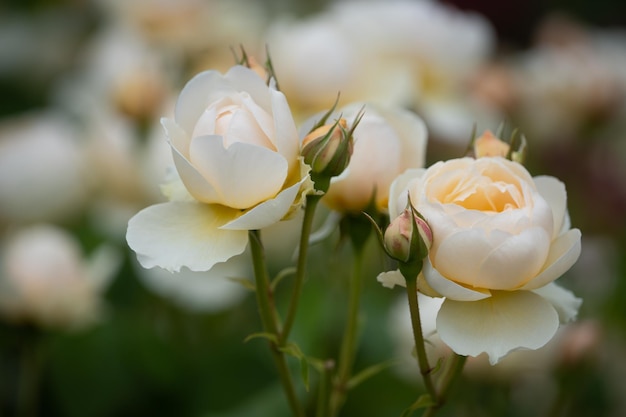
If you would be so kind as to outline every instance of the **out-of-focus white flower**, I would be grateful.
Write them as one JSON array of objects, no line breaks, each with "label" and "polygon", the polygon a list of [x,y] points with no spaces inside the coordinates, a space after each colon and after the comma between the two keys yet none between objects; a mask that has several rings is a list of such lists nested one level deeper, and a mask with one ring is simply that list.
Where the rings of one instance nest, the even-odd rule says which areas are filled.
[{"label": "out-of-focus white flower", "polygon": [[146,287],[158,294],[172,301],[183,308],[193,311],[208,312],[218,312],[229,308],[241,301],[249,291],[241,283],[235,282],[239,279],[249,279],[251,272],[251,267],[248,252],[231,258],[225,262],[217,264],[207,272],[196,272],[185,269],[175,273],[159,268],[146,269],[137,267],[137,274]]},{"label": "out-of-focus white flower", "polygon": [[[538,43],[526,52],[512,57],[508,62],[517,96],[516,116],[528,134],[541,140],[560,139],[578,135],[589,125],[600,126],[615,125],[616,131],[623,132],[623,123],[626,106],[626,32],[622,30],[605,30],[585,27],[579,23],[550,15],[540,27],[537,35]],[[603,137],[613,133],[602,130]]]},{"label": "out-of-focus white flower", "polygon": [[166,193],[173,201],[149,207],[138,213],[129,223],[127,238],[130,247],[137,252],[140,263],[147,268],[158,266],[177,272],[183,265],[194,271],[209,270],[215,265],[243,252],[247,244],[248,231],[265,228],[287,217],[302,204],[303,195],[312,189],[307,167],[299,156],[299,139],[285,96],[272,86],[268,86],[253,70],[236,65],[224,75],[216,71],[207,71],[193,78],[182,91],[177,103],[175,120],[163,119],[178,173],[188,193],[178,193],[179,188],[166,187]]},{"label": "out-of-focus white flower", "polygon": [[[380,210],[386,210],[389,186],[398,175],[410,168],[419,168],[424,166],[428,134],[424,122],[414,113],[400,108],[379,106],[373,104],[353,103],[336,111],[331,120],[340,116],[349,121],[353,120],[360,111],[364,109],[363,116],[353,133],[354,143],[353,152],[346,170],[339,176],[331,178],[331,186],[322,201],[332,209],[344,213],[359,212],[366,209],[375,195],[375,207]],[[307,124],[312,124],[313,118]]]},{"label": "out-of-focus white flower", "polygon": [[[565,186],[555,178],[544,176],[532,178],[522,165],[499,157],[484,157],[479,159],[465,158],[436,163],[426,170],[409,170],[395,181],[391,190],[389,210],[392,219],[406,206],[408,198],[429,224],[435,238],[423,271],[424,285],[446,298],[437,317],[437,328],[442,340],[459,354],[474,356],[486,351],[493,365],[510,351],[523,348],[536,349],[546,344],[555,334],[560,324],[574,319],[582,301],[569,292],[553,283],[575,263],[581,250],[579,229],[571,229],[566,203]],[[390,285],[394,273],[383,273],[378,279]]]},{"label": "out-of-focus white flower", "polygon": [[203,62],[211,68],[226,69],[232,65],[232,55],[229,48],[241,45],[251,45],[256,42],[262,27],[266,21],[266,14],[259,2],[246,0],[138,0],[130,2],[123,0],[105,0],[100,2],[113,21],[136,30],[154,48],[159,50],[182,66],[186,60]]},{"label": "out-of-focus white flower", "polygon": [[271,27],[266,38],[281,87],[299,111],[312,114],[328,106],[340,91],[343,101],[366,101],[404,106],[414,105],[429,127],[439,138],[464,142],[474,123],[492,122],[494,110],[472,96],[470,81],[490,56],[495,43],[493,31],[487,20],[478,15],[460,11],[435,1],[400,1],[338,2],[319,14],[300,21],[279,21]]},{"label": "out-of-focus white flower", "polygon": [[100,317],[102,306],[101,296],[119,263],[119,255],[109,247],[103,246],[96,250],[89,259],[85,259],[78,243],[72,236],[63,230],[54,226],[41,224],[27,227],[7,238],[3,245],[0,269],[0,312],[11,321],[31,323],[46,327],[72,328],[81,327],[92,323]]},{"label": "out-of-focus white flower", "polygon": [[67,219],[82,209],[92,182],[91,176],[86,163],[86,152],[79,140],[77,131],[65,118],[57,114],[51,112],[25,115],[3,121],[0,127],[0,219],[12,222],[23,222]]}]

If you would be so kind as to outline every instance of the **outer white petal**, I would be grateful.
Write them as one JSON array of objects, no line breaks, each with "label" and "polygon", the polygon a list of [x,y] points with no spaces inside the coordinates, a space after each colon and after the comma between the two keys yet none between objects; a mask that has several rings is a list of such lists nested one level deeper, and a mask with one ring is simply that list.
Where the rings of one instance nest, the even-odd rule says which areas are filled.
[{"label": "outer white petal", "polygon": [[558,278],[571,268],[581,254],[581,232],[577,229],[572,229],[560,236],[552,242],[548,256],[541,273],[536,277],[521,288],[525,290],[533,290],[544,286]]},{"label": "outer white petal", "polygon": [[263,147],[237,142],[227,148],[223,147],[221,136],[201,136],[193,139],[190,152],[192,163],[204,177],[208,179],[217,190],[220,198],[208,202],[222,204],[232,208],[246,209],[277,195],[286,180],[288,172],[288,163],[282,155]]},{"label": "outer white petal", "polygon": [[202,175],[176,148],[172,147],[172,155],[176,169],[180,178],[188,192],[196,199],[201,202],[210,203],[219,199],[218,191],[210,184],[206,180]]},{"label": "outer white petal", "polygon": [[433,267],[428,257],[424,263],[423,274],[426,282],[434,291],[444,296],[453,300],[464,301],[472,301],[481,300],[490,297],[491,293],[487,290],[477,291],[460,285],[444,277],[435,269]]},{"label": "outer white petal", "polygon": [[389,271],[380,273],[377,277],[377,281],[381,283],[384,287],[392,289],[397,285],[400,286],[405,287],[406,283],[405,279],[399,270],[395,270],[393,271]]},{"label": "outer white petal", "polygon": [[554,226],[553,237],[556,237],[561,230],[567,214],[567,196],[565,186],[561,181],[553,177],[547,176],[539,176],[533,178],[539,193],[549,204],[553,214],[554,222]]},{"label": "outer white petal", "polygon": [[[452,279],[461,284],[475,287],[499,290],[513,290],[535,277],[541,270],[547,256],[550,246],[550,239],[547,232],[539,227],[533,227],[516,234],[495,230],[489,232],[479,229],[459,230],[446,237],[433,248],[431,258],[434,265],[441,274]],[[436,239],[442,235],[437,228],[433,228],[433,233]],[[427,216],[427,221],[432,219]]]},{"label": "outer white petal", "polygon": [[[394,270],[380,273],[377,277],[377,281],[381,283],[384,287],[393,289],[397,285],[402,287],[406,287],[406,281],[402,273],[398,270]],[[418,292],[432,298],[442,298],[441,294],[440,294],[430,287],[424,278],[423,274],[420,274],[417,281],[417,286]]]},{"label": "outer white petal", "polygon": [[274,224],[283,219],[291,208],[299,192],[301,187],[309,178],[305,176],[301,181],[282,191],[274,198],[266,201],[258,205],[237,218],[223,225],[220,229],[229,230],[255,230],[264,228]]},{"label": "outer white petal", "polygon": [[217,71],[206,71],[198,74],[189,81],[182,90],[177,101],[175,111],[175,118],[176,122],[183,130],[189,134],[193,131],[196,123],[209,104],[219,97],[214,94],[219,94],[223,96],[235,91],[229,84],[222,74]]},{"label": "outer white petal", "polygon": [[553,283],[552,283],[532,291],[546,299],[551,303],[558,313],[560,321],[563,324],[575,320],[583,300],[575,296],[572,292]]},{"label": "outer white petal", "polygon": [[243,252],[247,244],[247,233],[244,231],[219,229],[221,226],[236,215],[237,211],[213,205],[208,205],[192,202],[168,202],[147,207],[135,215],[129,222],[126,238],[129,245],[137,254],[137,258],[143,267],[150,268],[157,266],[172,271],[178,271],[184,266],[193,271],[207,271],[215,265]]},{"label": "outer white petal", "polygon": [[161,118],[160,122],[166,133],[167,139],[170,145],[180,153],[185,159],[189,160],[189,149],[191,138],[191,136],[186,132],[174,121],[170,119],[166,118]]},{"label": "outer white petal", "polygon": [[254,71],[244,66],[237,65],[230,68],[224,77],[230,84],[235,89],[240,92],[248,93],[253,99],[253,100],[268,112],[271,112],[271,105],[270,90],[263,79]]},{"label": "outer white petal", "polygon": [[472,302],[463,302],[446,299],[439,312],[437,319],[437,328],[442,341],[457,353],[461,355],[476,356],[484,352],[488,354],[490,363],[495,364],[509,352],[519,349],[537,349],[545,345],[555,334],[559,325],[559,318],[557,312],[550,302],[539,295],[528,291],[517,291],[513,292],[498,292],[488,299]]},{"label": "outer white petal", "polygon": [[290,109],[287,101],[283,93],[274,90],[270,90],[271,95],[273,118],[274,116],[275,140],[275,144],[279,153],[283,155],[290,163],[289,169],[291,170],[293,165],[297,164],[297,158],[299,151],[299,144],[300,142],[297,129]]},{"label": "outer white petal", "polygon": [[[408,200],[408,186],[412,181],[420,178],[427,170],[419,168],[421,169],[408,169],[397,177],[391,184],[389,194],[389,214],[391,219],[397,217],[404,209]],[[416,205],[417,201],[412,203]]]}]

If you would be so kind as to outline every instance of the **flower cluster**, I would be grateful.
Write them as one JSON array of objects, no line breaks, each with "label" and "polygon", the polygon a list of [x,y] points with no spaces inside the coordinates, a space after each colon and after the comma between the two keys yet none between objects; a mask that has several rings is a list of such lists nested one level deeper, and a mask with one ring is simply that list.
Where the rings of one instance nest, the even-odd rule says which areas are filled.
[{"label": "flower cluster", "polygon": [[[441,396],[430,380],[417,305],[417,292],[443,300],[436,316],[436,333],[460,357],[487,354],[492,365],[514,349],[538,349],[552,339],[560,325],[576,317],[581,300],[552,282],[571,268],[581,252],[581,232],[570,225],[564,183],[550,176],[532,177],[521,163],[526,144],[506,143],[488,131],[473,141],[472,156],[440,161],[424,168],[427,131],[419,116],[405,110],[358,102],[330,110],[305,122],[299,135],[286,97],[277,87],[271,64],[264,70],[248,58],[225,73],[206,71],[190,80],[179,95],[173,119],[162,119],[177,172],[162,189],[170,201],[149,207],[136,214],[128,223],[127,240],[143,266],[178,271],[184,266],[193,271],[215,271],[251,247],[255,276],[255,289],[266,336],[274,350],[281,375],[288,378],[283,355],[288,353],[310,363],[289,337],[303,284],[305,262],[315,206],[320,201],[350,226],[357,258],[362,252],[362,235],[353,231],[368,226],[354,223],[363,211],[378,231],[385,253],[398,262],[399,270],[379,273],[378,279],[385,287],[407,286],[419,361],[433,407],[438,407]],[[283,327],[272,302],[259,231],[296,215],[304,211],[294,294]],[[335,377],[337,386],[327,405],[334,414],[342,404],[355,342],[352,336],[358,310],[358,290],[352,298],[346,338]],[[295,414],[300,413],[295,392],[286,378],[285,391]],[[389,224],[384,234],[379,227]]]}]

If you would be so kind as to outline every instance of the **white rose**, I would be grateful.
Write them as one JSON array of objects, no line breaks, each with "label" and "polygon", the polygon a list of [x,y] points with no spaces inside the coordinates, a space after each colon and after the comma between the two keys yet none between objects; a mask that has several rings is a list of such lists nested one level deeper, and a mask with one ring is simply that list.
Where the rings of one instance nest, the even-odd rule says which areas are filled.
[{"label": "white rose", "polygon": [[247,243],[247,231],[264,228],[279,221],[288,215],[299,202],[299,198],[310,185],[308,169],[299,156],[299,138],[285,95],[268,85],[253,70],[236,65],[224,75],[216,71],[203,72],[192,79],[181,92],[176,105],[175,119],[162,119],[170,143],[177,172],[191,198],[179,198],[180,193],[170,187],[169,192],[174,201],[149,207],[138,213],[129,223],[127,238],[130,247],[135,251],[142,266],[149,268],[157,266],[176,272],[183,266],[195,271],[209,270],[215,265],[243,252]]},{"label": "white rose", "polygon": [[[392,217],[404,209],[409,195],[414,206],[426,219],[432,230],[433,244],[423,270],[425,287],[446,298],[437,317],[437,327],[442,340],[459,354],[475,356],[485,351],[493,364],[510,351],[521,348],[536,349],[546,344],[554,335],[560,323],[574,319],[581,301],[568,291],[552,283],[575,263],[581,250],[579,229],[571,229],[566,206],[565,186],[555,178],[546,176],[532,177],[521,164],[498,157],[485,157],[480,159],[464,158],[437,163],[425,170],[411,170],[399,177],[392,186],[389,210]],[[400,283],[393,274],[385,273],[378,278],[388,285]]]},{"label": "white rose", "polygon": [[[375,203],[378,209],[386,209],[390,184],[401,173],[410,168],[419,168],[424,166],[427,138],[427,130],[422,120],[414,113],[398,108],[381,107],[367,104],[362,118],[354,132],[354,149],[346,171],[341,176],[332,178],[330,188],[322,200],[331,208],[340,212],[359,212],[367,208],[375,194]],[[351,122],[363,107],[363,103],[355,103],[340,109],[337,113]]]}]

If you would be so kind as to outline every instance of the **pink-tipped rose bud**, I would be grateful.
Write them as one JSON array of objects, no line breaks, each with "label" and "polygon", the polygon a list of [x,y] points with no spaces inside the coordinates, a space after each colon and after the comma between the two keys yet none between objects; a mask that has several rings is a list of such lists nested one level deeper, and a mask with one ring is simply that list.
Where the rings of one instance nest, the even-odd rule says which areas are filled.
[{"label": "pink-tipped rose bud", "polygon": [[[425,221],[417,215],[413,208],[409,205],[401,214],[392,221],[386,230],[384,236],[384,241],[387,252],[391,257],[402,262],[410,262],[416,260],[421,260],[426,257],[432,244],[433,238],[431,229]],[[413,232],[416,225],[418,233]]]}]

